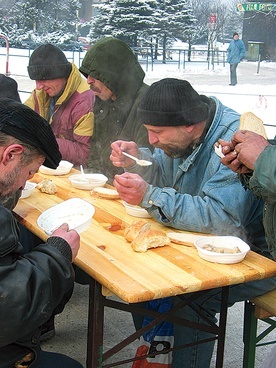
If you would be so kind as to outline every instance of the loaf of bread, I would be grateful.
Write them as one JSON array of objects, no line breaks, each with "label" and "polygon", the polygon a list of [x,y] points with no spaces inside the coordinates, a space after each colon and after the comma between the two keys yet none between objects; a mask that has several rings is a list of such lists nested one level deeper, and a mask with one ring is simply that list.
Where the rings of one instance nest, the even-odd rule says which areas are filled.
[{"label": "loaf of bread", "polygon": [[145,231],[141,231],[137,237],[132,241],[131,246],[134,251],[139,252],[145,252],[149,249],[152,248],[161,247],[170,244],[170,239],[167,237],[166,233],[160,230],[154,230],[150,229]]},{"label": "loaf of bread", "polygon": [[263,136],[266,140],[267,138],[267,136],[264,125],[262,120],[253,113],[251,112],[245,112],[247,113],[243,113],[240,117],[240,122],[239,129],[242,130],[247,130],[252,131],[258,134]]},{"label": "loaf of bread", "polygon": [[138,236],[140,232],[150,229],[150,223],[144,220],[137,220],[125,228],[124,235],[125,239],[129,242],[131,242]]},{"label": "loaf of bread", "polygon": [[95,193],[99,196],[103,198],[112,199],[119,199],[120,197],[118,191],[114,189],[102,187],[95,187],[91,193]]}]

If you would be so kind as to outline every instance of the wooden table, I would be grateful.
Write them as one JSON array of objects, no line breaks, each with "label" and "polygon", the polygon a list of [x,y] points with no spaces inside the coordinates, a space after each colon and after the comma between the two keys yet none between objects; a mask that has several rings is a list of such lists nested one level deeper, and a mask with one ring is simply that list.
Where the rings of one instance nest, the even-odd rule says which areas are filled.
[{"label": "wooden table", "polygon": [[[20,222],[27,228],[45,241],[47,236],[37,225],[36,221],[39,215],[47,209],[70,198],[76,197],[84,199],[94,205],[95,211],[91,226],[81,234],[81,246],[75,263],[91,277],[87,351],[87,368],[110,367],[115,365],[103,365],[103,361],[122,348],[126,344],[131,342],[143,333],[136,333],[109,351],[103,354],[103,326],[104,306],[125,310],[139,312],[135,303],[171,296],[180,295],[221,287],[225,296],[222,302],[219,327],[213,331],[218,340],[217,361],[217,367],[222,367],[223,361],[224,341],[227,307],[228,289],[230,285],[276,276],[276,263],[251,251],[247,255],[243,262],[230,265],[223,265],[205,261],[199,257],[195,248],[173,244],[142,253],[135,253],[124,239],[123,232],[125,227],[137,219],[127,214],[121,200],[103,199],[87,191],[72,188],[68,176],[49,176],[37,173],[31,181],[39,182],[44,178],[50,178],[57,185],[58,191],[54,196],[39,192],[36,188],[29,198],[20,199],[14,211]],[[148,218],[152,228],[161,229],[166,232],[173,231]],[[106,298],[107,293],[112,293],[122,299],[123,303],[112,301]]]}]

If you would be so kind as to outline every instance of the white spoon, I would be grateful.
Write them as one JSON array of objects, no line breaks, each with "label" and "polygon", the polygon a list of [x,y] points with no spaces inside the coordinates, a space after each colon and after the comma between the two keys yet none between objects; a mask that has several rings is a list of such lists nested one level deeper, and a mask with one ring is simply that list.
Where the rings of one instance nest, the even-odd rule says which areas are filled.
[{"label": "white spoon", "polygon": [[222,151],[222,147],[219,143],[218,146],[215,142],[214,147],[215,152],[220,158],[224,158],[225,156]]},{"label": "white spoon", "polygon": [[135,157],[127,153],[122,151],[122,155],[123,154],[128,157],[134,160],[134,162],[135,160],[137,164],[141,166],[148,166],[152,165],[152,162],[146,160],[142,160]]},{"label": "white spoon", "polygon": [[89,182],[87,181],[89,181],[85,176],[84,169],[83,171],[83,167],[84,166],[80,165],[80,168],[83,181]]}]

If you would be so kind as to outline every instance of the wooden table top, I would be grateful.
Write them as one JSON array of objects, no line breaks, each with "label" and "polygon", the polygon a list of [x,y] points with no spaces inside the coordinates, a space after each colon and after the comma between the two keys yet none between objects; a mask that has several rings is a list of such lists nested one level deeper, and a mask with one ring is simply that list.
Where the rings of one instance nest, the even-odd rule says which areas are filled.
[{"label": "wooden table top", "polygon": [[[149,250],[144,253],[138,253],[133,251],[129,243],[123,237],[124,228],[138,219],[127,214],[123,205],[122,200],[104,199],[88,191],[72,188],[67,175],[59,176],[42,175],[39,171],[31,181],[38,183],[45,178],[51,179],[57,186],[57,193],[53,195],[42,193],[36,188],[28,199],[20,199],[14,211],[21,223],[27,228],[42,239],[46,240],[47,236],[38,226],[36,222],[39,215],[45,210],[70,198],[78,197],[88,201],[95,206],[95,213],[90,227],[81,234],[81,246],[75,263],[107,289],[125,301],[131,303],[144,301],[218,287],[231,285],[269,277],[276,275],[276,263],[251,251],[246,256],[242,262],[235,264],[227,265],[208,262],[199,257],[196,249],[193,245],[189,246],[178,245],[173,243],[164,247]],[[151,224],[151,228],[160,229],[166,232],[176,231],[163,226],[152,219],[147,219]],[[77,171],[73,169],[70,174]]]}]

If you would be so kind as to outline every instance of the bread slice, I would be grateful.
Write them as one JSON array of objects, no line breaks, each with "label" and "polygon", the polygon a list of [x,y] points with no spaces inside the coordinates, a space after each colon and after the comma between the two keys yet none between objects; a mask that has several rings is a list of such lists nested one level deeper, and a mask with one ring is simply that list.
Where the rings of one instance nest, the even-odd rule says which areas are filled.
[{"label": "bread slice", "polygon": [[134,251],[139,252],[145,252],[149,249],[152,248],[161,247],[170,244],[170,240],[164,232],[160,230],[154,230],[150,229],[145,231],[140,232],[138,236],[132,241],[131,246]]},{"label": "bread slice", "polygon": [[93,193],[95,193],[99,196],[104,198],[113,199],[119,199],[120,197],[118,192],[114,189],[107,188],[103,187],[96,187],[93,189]]},{"label": "bread slice", "polygon": [[169,238],[171,242],[182,245],[189,246],[193,246],[194,244],[195,239],[198,239],[199,237],[198,235],[194,234],[190,234],[175,232],[169,232],[171,233],[167,233],[167,235]]},{"label": "bread slice", "polygon": [[267,139],[267,136],[264,125],[262,120],[253,113],[251,112],[245,112],[247,113],[243,113],[240,117],[240,122],[239,129],[242,130],[247,130],[252,131],[262,136],[266,139]]},{"label": "bread slice", "polygon": [[125,228],[124,235],[125,239],[129,242],[132,242],[139,234],[139,233],[150,229],[150,223],[144,220],[137,220]]}]

